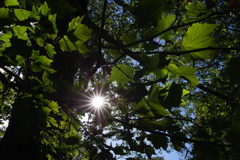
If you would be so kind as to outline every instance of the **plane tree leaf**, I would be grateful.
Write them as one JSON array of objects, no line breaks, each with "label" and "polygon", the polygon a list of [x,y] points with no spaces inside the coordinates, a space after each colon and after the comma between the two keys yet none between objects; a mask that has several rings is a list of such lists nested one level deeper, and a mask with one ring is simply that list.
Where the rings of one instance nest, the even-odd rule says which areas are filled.
[{"label": "plane tree leaf", "polygon": [[157,134],[151,134],[147,136],[147,138],[153,145],[156,149],[164,148],[162,149],[166,150],[168,146],[168,141],[167,137]]},{"label": "plane tree leaf", "polygon": [[19,4],[20,3],[16,0],[5,0],[5,4],[7,7],[10,6],[18,6]]},{"label": "plane tree leaf", "polygon": [[173,83],[170,83],[167,87],[163,88],[160,92],[160,98],[159,98],[162,105],[167,108],[170,109],[173,107],[179,107],[181,103],[181,99],[183,92],[182,87],[181,89],[181,85]]},{"label": "plane tree leaf", "polygon": [[0,8],[0,18],[3,19],[9,19],[10,18],[9,9],[10,8]]},{"label": "plane tree leaf", "polygon": [[191,82],[192,85],[195,86],[199,84],[196,74],[194,73],[196,70],[196,69],[188,67],[177,67],[173,64],[170,64],[167,69],[168,69],[168,71],[172,74],[176,76],[182,77],[186,79],[190,82]]},{"label": "plane tree leaf", "polygon": [[198,1],[199,2],[193,3],[189,2],[185,7],[187,11],[183,20],[187,22],[190,22],[195,21],[199,19],[201,19],[208,15],[209,14],[206,14],[208,11],[206,7],[202,2]]},{"label": "plane tree leaf", "polygon": [[[165,30],[172,26],[174,21],[175,21],[176,18],[175,15],[164,16],[162,15],[160,20],[159,20],[157,25],[155,29],[155,31],[157,34],[160,33]],[[167,40],[171,39],[172,37],[172,32],[171,30],[167,32],[160,35],[161,38]]]},{"label": "plane tree leaf", "polygon": [[51,44],[47,43],[45,47],[44,48],[46,49],[47,53],[50,58],[53,58],[54,54],[56,54],[55,49],[54,51],[54,46]]},{"label": "plane tree leaf", "polygon": [[111,72],[110,81],[114,82],[115,81],[118,83],[116,84],[121,84],[123,86],[129,82],[134,82],[133,78],[134,76],[134,70],[129,66],[124,64],[121,64],[117,65],[113,68]]},{"label": "plane tree leaf", "polygon": [[197,69],[186,67],[179,67],[176,71],[177,76],[182,76],[187,79],[191,82],[193,86],[195,86],[199,84],[196,74],[194,73],[196,70]]},{"label": "plane tree leaf", "polygon": [[30,17],[31,13],[32,12],[27,10],[21,9],[14,9],[14,12],[16,16],[18,19],[18,20],[22,21],[28,19]]},{"label": "plane tree leaf", "polygon": [[[212,32],[216,27],[218,25],[214,24],[210,24],[204,23],[205,24],[196,23],[189,27],[188,29],[185,36],[183,37],[182,48],[183,51],[187,51],[204,48],[210,47],[214,47],[216,45],[215,43],[215,39],[212,37],[210,37]],[[188,61],[194,61],[199,60],[212,59],[216,56],[217,52],[212,50],[206,50],[202,51],[199,51],[191,53],[184,54],[184,58]]]}]

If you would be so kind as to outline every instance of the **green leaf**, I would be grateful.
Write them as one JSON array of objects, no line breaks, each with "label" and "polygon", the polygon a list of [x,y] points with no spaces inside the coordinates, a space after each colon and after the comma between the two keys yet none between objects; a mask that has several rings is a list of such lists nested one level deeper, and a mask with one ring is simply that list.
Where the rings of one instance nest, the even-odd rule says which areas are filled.
[{"label": "green leaf", "polygon": [[[52,117],[48,117],[48,122],[53,125],[53,126],[58,127],[57,121]],[[49,125],[49,127],[50,127],[50,126]]]},{"label": "green leaf", "polygon": [[161,104],[160,103],[158,99],[159,93],[159,86],[157,84],[153,84],[150,89],[149,94],[150,92],[148,100],[149,102],[153,102],[157,104]]},{"label": "green leaf", "polygon": [[180,68],[176,69],[176,72],[177,76],[182,76],[189,80],[193,86],[195,86],[199,84],[196,74],[194,73],[196,70],[197,69],[186,67],[178,67]]},{"label": "green leaf", "polygon": [[83,53],[90,52],[90,51],[84,44],[81,40],[77,40],[79,41],[74,42],[74,44],[77,49],[80,53]]},{"label": "green leaf", "polygon": [[43,39],[41,38],[37,38],[35,39],[38,45],[42,47],[44,47],[44,43],[45,43]]},{"label": "green leaf", "polygon": [[207,10],[205,6],[202,2],[198,1],[199,2],[193,3],[189,2],[185,7],[187,9],[186,16],[192,17],[196,18],[194,17],[200,16],[201,13],[206,13],[207,11]]},{"label": "green leaf", "polygon": [[48,103],[49,109],[50,107],[54,114],[55,112],[55,114],[59,113],[59,111],[60,107],[58,106],[57,102],[53,101],[49,101],[49,105]]},{"label": "green leaf", "polygon": [[165,150],[167,149],[168,145],[168,141],[167,137],[157,134],[151,134],[147,136],[147,139],[152,142],[153,146],[157,149],[160,149],[161,147]]},{"label": "green leaf", "polygon": [[190,81],[193,86],[195,86],[199,84],[196,74],[194,73],[196,70],[196,69],[188,67],[176,67],[176,65],[172,64],[170,64],[167,69],[168,69],[168,70],[172,75],[177,76],[183,77],[189,81]]},{"label": "green leaf", "polygon": [[12,33],[13,32],[9,31],[7,32],[3,35],[0,36],[0,40],[6,42],[10,42],[10,38],[12,38]]},{"label": "green leaf", "polygon": [[40,71],[45,70],[49,73],[53,73],[56,72],[54,69],[50,68],[50,65],[52,62],[53,61],[45,56],[41,56],[35,55],[34,54],[32,55],[33,59],[35,59],[34,63],[31,65],[31,69],[35,72],[39,72]]},{"label": "green leaf", "polygon": [[49,8],[47,3],[46,0],[42,6],[41,4],[41,7],[39,9],[42,14],[42,15],[47,16],[49,13],[51,9]]},{"label": "green leaf", "polygon": [[159,79],[161,79],[166,77],[168,73],[168,70],[166,69],[161,69],[153,72],[155,76]]},{"label": "green leaf", "polygon": [[7,19],[9,19],[10,18],[9,9],[10,8],[0,8],[0,18]]},{"label": "green leaf", "polygon": [[[203,23],[205,24],[196,23],[189,27],[187,32],[183,39],[182,45],[182,49],[183,51],[187,51],[204,48],[217,46],[215,44],[215,39],[211,37],[210,37],[212,32],[216,27],[218,25],[214,24],[209,24]],[[205,51],[201,51],[185,54],[184,55],[185,59],[188,61],[203,60],[208,59],[212,59],[216,56],[217,52],[212,50],[203,50]]]},{"label": "green leaf", "polygon": [[152,72],[150,71],[154,71],[158,70],[159,61],[159,57],[158,54],[156,54],[152,56],[147,56],[147,59],[143,59],[145,62],[145,67],[148,71]]},{"label": "green leaf", "polygon": [[133,34],[123,36],[123,38],[122,38],[124,42],[125,45],[126,43],[126,45],[136,41],[137,39],[137,33],[131,33]]},{"label": "green leaf", "polygon": [[53,58],[54,54],[56,54],[55,49],[54,51],[54,46],[51,44],[47,43],[45,47],[44,48],[46,49],[47,53],[50,58]]},{"label": "green leaf", "polygon": [[64,36],[59,42],[60,47],[62,51],[66,52],[73,51],[77,50],[77,49],[73,43],[71,42],[67,36]]},{"label": "green leaf", "polygon": [[139,103],[135,104],[133,104],[133,107],[139,115],[145,116],[148,117],[154,117],[154,115],[150,110],[145,100],[146,99],[142,99]]},{"label": "green leaf", "polygon": [[111,72],[110,79],[111,83],[112,82],[116,81],[118,83],[116,84],[121,84],[123,86],[129,82],[134,82],[133,78],[134,76],[134,71],[131,67],[124,64],[119,64],[113,68]]},{"label": "green leaf", "polygon": [[153,147],[149,145],[146,145],[145,150],[145,152],[149,159],[151,159],[152,154],[155,154],[155,151]]},{"label": "green leaf", "polygon": [[10,6],[18,6],[19,4],[17,0],[5,0],[5,4],[7,7]]},{"label": "green leaf", "polygon": [[117,58],[121,55],[121,51],[113,49],[110,49],[109,52],[113,57],[114,55],[114,58]]},{"label": "green leaf", "polygon": [[45,70],[42,77],[42,80],[44,85],[48,85],[50,82],[49,78],[47,77],[49,76],[47,72]]},{"label": "green leaf", "polygon": [[[175,15],[171,15],[165,16],[162,15],[160,20],[159,20],[157,25],[155,29],[155,31],[157,34],[160,33],[165,30],[172,26],[173,22],[175,21],[176,17]],[[172,31],[167,31],[169,32],[166,32],[160,35],[160,37],[166,40],[171,39],[172,37]]]},{"label": "green leaf", "polygon": [[80,17],[79,16],[77,17],[72,19],[71,22],[69,22],[68,32],[73,30],[77,29],[78,25],[81,24],[82,20],[83,20],[84,16]]},{"label": "green leaf", "polygon": [[22,26],[12,26],[12,28],[14,32],[17,36],[18,38],[24,40],[28,40],[28,37],[26,32],[27,28],[28,27]]},{"label": "green leaf", "polygon": [[159,104],[152,102],[148,102],[150,108],[152,112],[155,116],[156,117],[160,117],[168,115],[170,115],[169,111],[167,111],[164,107]]},{"label": "green leaf", "polygon": [[42,107],[43,110],[48,116],[51,111],[51,109],[47,107]]},{"label": "green leaf", "polygon": [[182,92],[182,90],[181,85],[173,83],[172,83],[167,86],[170,86],[167,92],[161,94],[161,96],[164,96],[164,98],[161,102],[163,106],[169,109],[171,109],[173,107],[179,107],[181,102]]},{"label": "green leaf", "polygon": [[16,64],[21,66],[22,62],[24,65],[25,58],[20,55],[17,55],[16,58],[17,62],[18,63]]},{"label": "green leaf", "polygon": [[76,29],[73,33],[76,38],[82,42],[85,42],[89,39],[92,32],[93,31],[86,26],[82,24],[78,24]]},{"label": "green leaf", "polygon": [[31,13],[31,11],[29,11],[22,9],[14,9],[14,12],[16,16],[18,19],[18,20],[22,21],[28,19],[30,17]]}]

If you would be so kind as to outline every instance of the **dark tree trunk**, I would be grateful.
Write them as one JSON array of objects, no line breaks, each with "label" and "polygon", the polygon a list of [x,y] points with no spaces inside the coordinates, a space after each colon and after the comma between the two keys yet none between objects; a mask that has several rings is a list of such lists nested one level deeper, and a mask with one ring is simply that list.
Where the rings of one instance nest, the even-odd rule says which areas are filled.
[{"label": "dark tree trunk", "polygon": [[42,160],[47,158],[40,152],[44,152],[41,141],[42,139],[41,131],[43,126],[46,126],[45,121],[46,123],[46,117],[42,111],[41,113],[41,108],[36,108],[33,103],[31,98],[18,98],[13,105],[13,107],[10,122],[5,134],[0,144],[0,160],[13,160],[17,159],[32,160]]},{"label": "dark tree trunk", "polygon": [[[47,131],[46,123],[47,119],[47,115],[45,113],[42,109],[43,107],[39,101],[40,99],[35,96],[39,93],[33,93],[31,86],[28,88],[30,89],[25,89],[24,92],[33,94],[31,97],[25,98],[21,97],[17,97],[12,107],[12,112],[9,124],[4,136],[0,143],[0,160],[42,160],[47,159],[46,155],[50,153],[48,149],[42,140],[44,137],[43,132]],[[65,82],[67,86],[55,85],[57,92],[51,95],[47,95],[47,99],[57,101],[60,106],[68,106],[69,101],[73,101],[74,97],[69,89],[71,88],[74,82],[75,75],[79,67],[78,63],[79,57],[77,52],[71,53],[63,53],[58,49],[59,47],[55,46],[56,52],[60,52],[54,56],[52,67],[58,72],[55,74],[51,75],[53,79],[58,79],[63,82]],[[77,11],[79,11],[65,17],[58,18],[57,21],[58,24],[68,24],[73,17],[85,15],[87,6],[85,0],[79,0],[84,3],[84,8]],[[64,28],[59,25],[58,28],[60,36],[66,34],[66,27]],[[36,74],[31,71],[28,71],[28,76],[36,76]],[[22,82],[26,85],[30,85],[32,84],[28,84],[28,80],[27,78]],[[37,73],[41,77],[42,73]],[[76,15],[81,13],[83,15]],[[64,159],[59,157],[58,159]],[[78,1],[73,1],[75,3]]]}]

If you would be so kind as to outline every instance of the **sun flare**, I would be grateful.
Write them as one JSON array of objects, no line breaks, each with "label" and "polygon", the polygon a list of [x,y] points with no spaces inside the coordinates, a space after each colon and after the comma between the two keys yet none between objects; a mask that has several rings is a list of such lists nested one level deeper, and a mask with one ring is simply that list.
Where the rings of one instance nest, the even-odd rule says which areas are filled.
[{"label": "sun flare", "polygon": [[102,97],[97,96],[92,99],[92,104],[94,107],[99,108],[103,106],[104,104],[104,98]]}]

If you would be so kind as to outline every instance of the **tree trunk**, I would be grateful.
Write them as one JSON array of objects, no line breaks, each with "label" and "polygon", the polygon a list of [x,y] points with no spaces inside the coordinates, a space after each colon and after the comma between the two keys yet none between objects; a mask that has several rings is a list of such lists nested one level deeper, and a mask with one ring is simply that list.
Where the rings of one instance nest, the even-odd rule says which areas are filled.
[{"label": "tree trunk", "polygon": [[17,159],[32,160],[43,160],[47,158],[40,152],[44,152],[42,142],[42,138],[41,131],[46,124],[46,117],[41,109],[42,108],[36,108],[33,103],[31,98],[23,98],[19,97],[13,105],[11,117],[9,125],[3,138],[0,144],[0,160],[13,160]]}]

